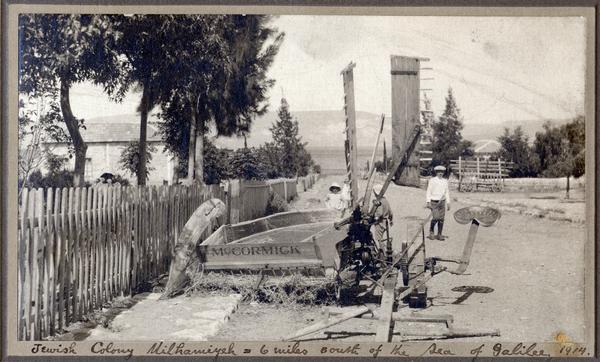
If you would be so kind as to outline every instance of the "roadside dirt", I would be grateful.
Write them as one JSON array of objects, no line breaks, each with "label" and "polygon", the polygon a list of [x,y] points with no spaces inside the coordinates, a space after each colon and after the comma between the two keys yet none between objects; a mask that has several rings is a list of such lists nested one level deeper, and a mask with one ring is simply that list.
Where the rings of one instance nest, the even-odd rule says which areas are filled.
[{"label": "roadside dirt", "polygon": [[[581,223],[557,220],[516,212],[504,211],[500,220],[493,226],[479,229],[469,268],[465,275],[459,276],[443,273],[434,277],[428,284],[428,307],[417,312],[424,314],[453,314],[455,327],[476,330],[498,329],[501,336],[458,339],[453,341],[474,341],[492,338],[499,341],[553,341],[559,332],[576,341],[582,341],[584,336],[584,306],[583,299],[585,226]],[[322,306],[304,307],[242,304],[212,340],[276,340],[326,317],[326,311]],[[391,185],[387,195],[395,215],[392,230],[395,247],[408,237],[415,216],[424,218],[428,211],[424,206],[424,190]],[[454,192],[451,212],[447,213],[444,234],[449,238],[445,241],[427,241],[427,256],[458,257],[466,241],[468,226],[459,224],[452,217],[453,212],[462,207],[483,202],[479,194],[461,194]],[[306,337],[306,339],[321,339],[334,338],[346,341],[372,340],[368,334],[375,331],[374,321],[354,319]],[[297,208],[318,208],[331,182],[341,182],[341,178],[326,177],[321,179],[310,192],[303,193],[293,205]],[[439,326],[408,323],[396,325],[394,340],[407,340],[399,333],[410,331],[435,333],[443,330]],[[451,290],[461,286],[479,286],[489,288],[487,294],[475,293],[455,305],[464,293]],[[530,199],[530,194],[504,194],[504,199]],[[584,215],[584,203],[569,203],[568,207]],[[409,314],[414,311],[403,307],[400,312]],[[560,199],[545,199],[559,204]]]}]

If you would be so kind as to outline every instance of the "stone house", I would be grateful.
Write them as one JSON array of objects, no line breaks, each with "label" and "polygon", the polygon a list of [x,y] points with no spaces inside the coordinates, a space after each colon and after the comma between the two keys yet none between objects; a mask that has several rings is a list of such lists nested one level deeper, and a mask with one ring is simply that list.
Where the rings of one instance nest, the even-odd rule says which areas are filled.
[{"label": "stone house", "polygon": [[[139,140],[139,122],[130,122],[136,120],[131,116],[123,116],[123,122],[116,122],[112,116],[109,122],[102,122],[101,117],[85,122],[85,128],[80,130],[83,138],[87,145],[85,172],[85,181],[93,182],[106,172],[120,175],[129,180],[131,184],[136,184],[136,176],[129,173],[118,164],[123,149],[131,142]],[[151,123],[149,118],[147,133],[147,144],[154,146],[155,150],[152,154],[152,160],[149,164],[150,169],[148,184],[162,184],[166,182],[171,183],[173,172],[173,161],[167,152],[163,152],[164,144],[159,136],[157,127]],[[68,153],[69,143],[45,142],[41,146],[57,155],[64,155]],[[68,166],[71,170],[74,166],[74,158],[70,158]]]}]

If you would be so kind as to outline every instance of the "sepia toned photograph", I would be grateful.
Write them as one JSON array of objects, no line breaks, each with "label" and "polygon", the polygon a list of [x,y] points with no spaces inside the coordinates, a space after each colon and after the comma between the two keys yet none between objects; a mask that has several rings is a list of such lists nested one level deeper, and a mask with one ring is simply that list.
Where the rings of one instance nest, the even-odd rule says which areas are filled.
[{"label": "sepia toned photograph", "polygon": [[19,10],[12,18],[13,45],[8,90],[13,100],[7,121],[16,164],[10,171],[8,215],[14,223],[9,234],[9,338],[27,355],[163,356],[345,356],[594,357],[594,251],[595,146],[593,17],[583,11],[549,15],[522,12],[514,15],[376,14],[267,11],[267,7],[224,11],[201,9],[158,11],[96,7],[87,11]]}]

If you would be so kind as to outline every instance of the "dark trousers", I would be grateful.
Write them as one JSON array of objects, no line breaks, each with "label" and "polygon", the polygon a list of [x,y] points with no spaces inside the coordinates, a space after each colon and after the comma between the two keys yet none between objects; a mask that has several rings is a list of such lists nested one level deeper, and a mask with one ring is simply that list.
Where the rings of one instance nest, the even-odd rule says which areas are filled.
[{"label": "dark trousers", "polygon": [[434,233],[434,228],[437,223],[438,226],[438,235],[442,235],[443,226],[444,222],[446,205],[445,204],[445,200],[431,200],[432,219],[430,226],[430,233]]}]

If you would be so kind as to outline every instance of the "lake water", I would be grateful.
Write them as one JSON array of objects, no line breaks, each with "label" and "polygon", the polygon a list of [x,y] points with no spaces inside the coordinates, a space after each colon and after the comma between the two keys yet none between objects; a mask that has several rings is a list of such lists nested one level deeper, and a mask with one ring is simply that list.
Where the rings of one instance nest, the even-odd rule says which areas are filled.
[{"label": "lake water", "polygon": [[[344,149],[340,148],[310,148],[308,149],[314,161],[321,166],[321,173],[324,175],[341,175],[346,173],[346,166],[344,153]],[[358,149],[358,153],[357,155],[359,171],[365,170],[367,161],[370,161],[372,154],[372,149]],[[376,155],[375,161],[382,160],[383,158],[383,154],[380,146]],[[388,152],[388,157],[391,156]]]}]

